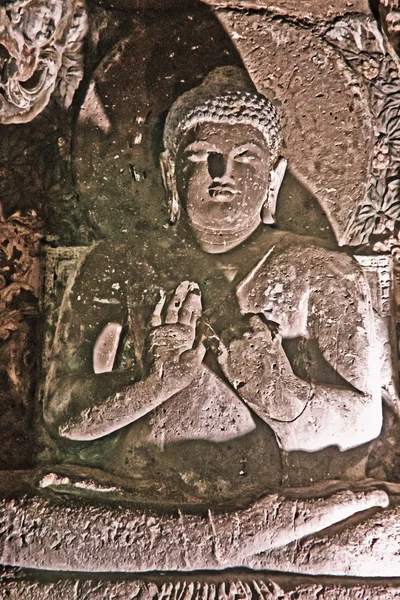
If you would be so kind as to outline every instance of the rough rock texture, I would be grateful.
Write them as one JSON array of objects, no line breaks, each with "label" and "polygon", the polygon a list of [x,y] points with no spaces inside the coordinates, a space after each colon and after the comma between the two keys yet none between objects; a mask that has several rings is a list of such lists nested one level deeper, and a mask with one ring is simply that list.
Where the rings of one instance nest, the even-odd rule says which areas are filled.
[{"label": "rough rock texture", "polygon": [[17,469],[30,466],[34,458],[32,450],[33,420],[36,374],[39,355],[39,321],[43,263],[40,242],[49,231],[64,238],[66,243],[71,244],[79,240],[82,232],[85,242],[85,218],[76,200],[70,173],[68,119],[61,108],[53,111],[46,110],[30,123],[15,125],[0,125],[0,360],[0,427],[3,451],[0,461],[1,468]]},{"label": "rough rock texture", "polygon": [[37,355],[34,349],[34,341],[37,334],[38,309],[40,290],[39,232],[40,224],[34,211],[26,215],[16,212],[8,217],[4,216],[0,203],[0,430],[5,452],[0,459],[1,468],[19,468],[29,460],[28,453],[32,448],[32,427],[34,387],[37,380],[31,374],[37,360]]},{"label": "rough rock texture", "polygon": [[267,564],[272,569],[317,575],[328,572],[333,575],[367,577],[372,575],[376,577],[400,577],[399,539],[400,525],[400,511],[398,507],[375,516],[362,523],[348,527],[343,531],[330,536],[321,534],[266,555],[257,557],[248,564],[253,568],[262,568]]}]

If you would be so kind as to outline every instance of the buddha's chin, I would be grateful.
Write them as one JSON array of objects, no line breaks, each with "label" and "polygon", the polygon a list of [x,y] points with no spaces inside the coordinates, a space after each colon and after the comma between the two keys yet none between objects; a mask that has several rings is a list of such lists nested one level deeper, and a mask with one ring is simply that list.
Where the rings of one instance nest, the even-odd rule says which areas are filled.
[{"label": "buddha's chin", "polygon": [[262,220],[258,217],[254,222],[249,223],[244,227],[227,228],[223,229],[210,226],[210,227],[192,222],[190,224],[193,232],[203,250],[211,254],[218,254],[228,252],[242,243],[253,233]]}]

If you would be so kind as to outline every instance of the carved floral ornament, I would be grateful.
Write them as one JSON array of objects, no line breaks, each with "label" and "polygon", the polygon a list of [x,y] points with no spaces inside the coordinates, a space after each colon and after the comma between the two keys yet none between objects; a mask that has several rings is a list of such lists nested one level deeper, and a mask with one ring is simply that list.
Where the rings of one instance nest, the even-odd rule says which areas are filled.
[{"label": "carved floral ornament", "polygon": [[82,64],[81,47],[87,28],[85,8],[82,0],[22,0],[14,2],[9,2],[0,8],[0,123],[21,123],[30,121],[43,110],[49,101],[51,95],[56,88],[63,104],[68,107],[72,100],[73,94],[82,77]]},{"label": "carved floral ornament", "polygon": [[34,211],[26,216],[16,213],[5,219],[0,208],[0,341],[8,338],[11,332],[18,328],[26,313],[35,310],[29,306],[28,301],[24,304],[20,302],[18,308],[13,307],[16,298],[25,292],[36,296],[39,286],[40,276],[37,258],[39,242],[42,237],[38,231],[40,224]]}]

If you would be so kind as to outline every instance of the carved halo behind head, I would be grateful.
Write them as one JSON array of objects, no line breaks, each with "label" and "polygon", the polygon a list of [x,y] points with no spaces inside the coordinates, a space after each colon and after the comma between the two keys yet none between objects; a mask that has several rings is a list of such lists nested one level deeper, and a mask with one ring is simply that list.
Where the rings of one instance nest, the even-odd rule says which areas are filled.
[{"label": "carved halo behind head", "polygon": [[161,155],[160,160],[164,184],[166,190],[170,224],[179,220],[180,204],[175,177],[175,162],[178,149],[183,136],[190,128],[201,123],[243,124],[252,126],[259,130],[265,139],[270,153],[270,188],[265,199],[263,211],[263,221],[272,224],[277,193],[286,168],[286,160],[280,157],[282,141],[281,125],[276,108],[271,101],[257,91],[245,71],[237,67],[220,67],[211,72],[204,80],[201,85],[183,94],[172,106],[167,116],[164,132],[164,144],[165,150]]}]

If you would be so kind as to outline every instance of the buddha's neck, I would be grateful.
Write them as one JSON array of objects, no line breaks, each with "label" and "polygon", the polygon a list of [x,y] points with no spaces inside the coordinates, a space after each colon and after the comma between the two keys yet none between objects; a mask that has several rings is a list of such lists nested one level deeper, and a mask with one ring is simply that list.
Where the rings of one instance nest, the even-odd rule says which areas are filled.
[{"label": "buddha's neck", "polygon": [[203,228],[197,224],[191,223],[191,228],[201,247],[206,252],[212,254],[220,254],[225,253],[233,249],[248,239],[261,223],[259,215],[256,215],[253,221],[244,228],[232,232],[220,231],[222,230]]}]

